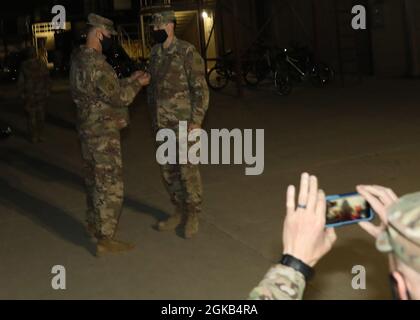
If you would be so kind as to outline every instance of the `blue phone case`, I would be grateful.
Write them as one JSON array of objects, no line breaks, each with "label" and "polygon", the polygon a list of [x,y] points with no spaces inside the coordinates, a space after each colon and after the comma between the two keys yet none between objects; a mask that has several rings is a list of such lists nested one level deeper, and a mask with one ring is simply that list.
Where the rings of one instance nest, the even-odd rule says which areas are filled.
[{"label": "blue phone case", "polygon": [[[356,223],[367,221],[372,221],[376,215],[370,206],[369,213],[370,213],[368,218],[361,219],[357,220],[348,221],[336,223],[326,225],[327,228],[335,228],[353,224],[358,224]],[[326,197],[326,201],[331,201],[335,200],[349,197],[353,196],[357,196],[360,194],[356,193],[346,193],[348,194],[335,195],[331,195]]]}]

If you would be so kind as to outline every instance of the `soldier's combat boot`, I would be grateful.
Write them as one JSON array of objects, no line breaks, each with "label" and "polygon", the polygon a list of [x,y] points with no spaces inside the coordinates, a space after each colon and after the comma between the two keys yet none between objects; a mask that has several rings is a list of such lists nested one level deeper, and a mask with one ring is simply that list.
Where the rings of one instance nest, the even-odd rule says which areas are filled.
[{"label": "soldier's combat boot", "polygon": [[132,250],[135,248],[135,245],[133,244],[123,242],[113,239],[99,239],[97,245],[96,256],[99,257],[103,256],[104,254],[111,253],[120,253]]},{"label": "soldier's combat boot", "polygon": [[198,212],[193,210],[187,213],[184,235],[185,239],[190,239],[194,237],[198,232],[199,226]]},{"label": "soldier's combat boot", "polygon": [[172,231],[176,229],[181,224],[183,220],[184,212],[182,207],[177,207],[176,210],[175,214],[171,216],[166,220],[158,222],[157,226],[157,230],[162,232],[167,231]]}]

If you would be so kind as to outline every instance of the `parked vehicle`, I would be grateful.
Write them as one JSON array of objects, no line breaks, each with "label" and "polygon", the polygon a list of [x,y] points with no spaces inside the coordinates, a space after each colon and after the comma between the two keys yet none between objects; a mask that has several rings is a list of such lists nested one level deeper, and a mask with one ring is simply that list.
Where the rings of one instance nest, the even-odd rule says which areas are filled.
[{"label": "parked vehicle", "polygon": [[2,67],[2,72],[3,76],[2,78],[7,81],[17,81],[19,76],[20,68],[21,65],[24,60],[24,53],[22,52],[10,52],[5,58]]},{"label": "parked vehicle", "polygon": [[12,132],[12,129],[8,126],[6,127],[0,127],[0,139],[2,140],[6,139],[11,136]]}]

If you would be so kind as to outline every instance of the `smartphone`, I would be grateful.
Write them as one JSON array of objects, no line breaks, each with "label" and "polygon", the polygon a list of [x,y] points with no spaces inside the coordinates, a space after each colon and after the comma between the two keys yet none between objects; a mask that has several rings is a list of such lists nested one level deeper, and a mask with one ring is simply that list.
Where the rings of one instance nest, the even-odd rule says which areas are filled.
[{"label": "smartphone", "polygon": [[356,224],[363,221],[371,221],[374,217],[374,213],[368,202],[360,195],[357,193],[348,193],[350,194],[333,195],[326,197],[327,202],[326,223],[326,227],[338,227],[347,225]]}]

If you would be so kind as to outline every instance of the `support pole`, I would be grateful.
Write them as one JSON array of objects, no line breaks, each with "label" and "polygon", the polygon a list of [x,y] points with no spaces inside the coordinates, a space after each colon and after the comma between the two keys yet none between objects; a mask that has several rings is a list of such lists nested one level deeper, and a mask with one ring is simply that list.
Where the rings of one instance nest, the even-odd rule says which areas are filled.
[{"label": "support pole", "polygon": [[203,7],[203,0],[198,0],[197,3],[197,12],[198,24],[199,32],[200,48],[201,54],[204,60],[205,66],[205,71],[207,74],[207,67],[208,69],[207,62],[207,54],[206,45],[205,32],[204,21],[202,17]]},{"label": "support pole", "polygon": [[141,29],[142,47],[142,58],[145,59],[146,59],[145,54],[145,50],[146,42],[145,38],[144,21],[144,17],[141,13],[140,18]]},{"label": "support pole", "polygon": [[320,53],[319,41],[319,37],[320,31],[319,33],[320,17],[320,11],[321,13],[320,7],[319,0],[312,0],[312,4],[313,22],[313,46],[315,58],[318,62],[319,61]]}]

